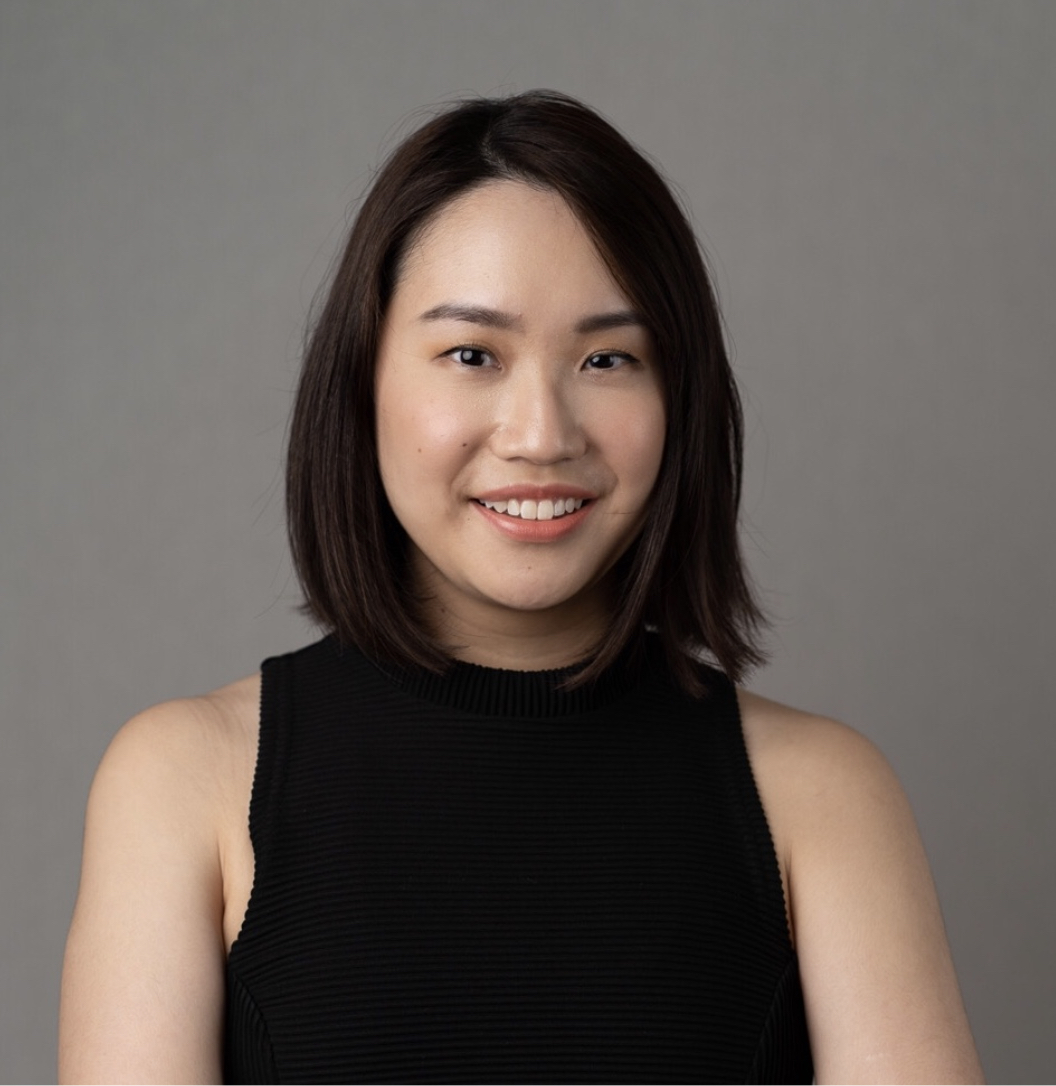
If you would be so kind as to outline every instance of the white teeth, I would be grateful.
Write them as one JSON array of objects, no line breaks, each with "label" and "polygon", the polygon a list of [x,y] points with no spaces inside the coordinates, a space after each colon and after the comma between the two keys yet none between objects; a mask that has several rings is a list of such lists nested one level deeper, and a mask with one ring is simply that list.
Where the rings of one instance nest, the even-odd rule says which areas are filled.
[{"label": "white teeth", "polygon": [[554,500],[544,499],[537,502],[531,499],[490,502],[486,501],[480,502],[487,508],[519,519],[545,521],[557,518],[573,512],[582,507],[584,500],[567,498]]}]

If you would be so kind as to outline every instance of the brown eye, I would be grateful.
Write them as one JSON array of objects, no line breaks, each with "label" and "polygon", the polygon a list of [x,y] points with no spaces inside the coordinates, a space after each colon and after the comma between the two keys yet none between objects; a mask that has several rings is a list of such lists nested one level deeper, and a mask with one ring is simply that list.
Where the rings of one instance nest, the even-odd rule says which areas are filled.
[{"label": "brown eye", "polygon": [[478,348],[466,347],[461,347],[453,350],[449,353],[453,360],[463,365],[480,368],[488,364],[490,360],[490,356],[484,351]]},{"label": "brown eye", "polygon": [[635,360],[629,356],[619,352],[600,352],[589,357],[585,363],[588,368],[596,370],[609,370],[618,368]]}]

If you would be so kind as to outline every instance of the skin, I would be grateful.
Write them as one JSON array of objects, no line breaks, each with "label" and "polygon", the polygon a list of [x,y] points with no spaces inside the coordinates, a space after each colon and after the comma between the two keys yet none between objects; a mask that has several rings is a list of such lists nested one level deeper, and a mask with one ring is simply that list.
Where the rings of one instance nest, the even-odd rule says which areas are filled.
[{"label": "skin", "polygon": [[[406,259],[378,354],[378,450],[386,492],[412,540],[412,566],[425,599],[422,620],[464,660],[528,670],[569,664],[588,650],[609,614],[609,569],[641,526],[663,447],[664,421],[657,360],[645,329],[635,322],[584,331],[583,319],[629,308],[569,208],[551,194],[506,181],[480,188],[441,212]],[[240,928],[254,878],[247,818],[257,745],[260,679],[255,675],[205,696],[155,706],[121,728],[101,763],[89,797],[81,887],[67,946],[60,1027],[61,1082],[219,1082],[224,959]],[[777,852],[802,978],[818,1082],[980,1082],[983,1078],[962,1006],[930,873],[908,803],[886,761],[867,740],[843,725],[740,692],[748,751]],[[576,527],[552,541],[518,538],[478,507],[474,499],[499,487],[578,486],[595,498]],[[498,327],[493,319],[422,315],[442,304],[483,307],[517,318]],[[634,361],[597,360],[604,353],[625,355]],[[459,356],[462,346],[486,354]]]}]

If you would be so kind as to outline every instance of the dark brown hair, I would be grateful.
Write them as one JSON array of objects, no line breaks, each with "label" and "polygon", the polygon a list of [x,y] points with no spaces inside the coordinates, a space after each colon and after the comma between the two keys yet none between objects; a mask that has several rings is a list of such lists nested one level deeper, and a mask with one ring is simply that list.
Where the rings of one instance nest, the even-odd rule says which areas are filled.
[{"label": "dark brown hair", "polygon": [[720,317],[701,251],[686,217],[658,172],[625,138],[588,106],[553,91],[535,91],[507,98],[466,100],[427,122],[398,147],[379,173],[362,205],[308,343],[291,427],[287,473],[288,526],[294,561],[310,613],[334,634],[380,660],[441,670],[451,661],[422,627],[404,565],[406,537],[388,504],[378,471],[374,394],[375,364],[382,325],[403,257],[430,219],[454,198],[490,180],[515,179],[549,189],[563,197],[589,231],[616,281],[650,328],[662,368],[668,427],[662,464],[643,531],[617,565],[619,594],[609,629],[575,682],[589,682],[626,650],[638,651],[646,626],[656,627],[674,674],[691,693],[702,690],[691,656],[706,650],[734,681],[763,659],[757,641],[762,619],[745,575],[737,533],[742,453],[742,411],[727,358]]}]

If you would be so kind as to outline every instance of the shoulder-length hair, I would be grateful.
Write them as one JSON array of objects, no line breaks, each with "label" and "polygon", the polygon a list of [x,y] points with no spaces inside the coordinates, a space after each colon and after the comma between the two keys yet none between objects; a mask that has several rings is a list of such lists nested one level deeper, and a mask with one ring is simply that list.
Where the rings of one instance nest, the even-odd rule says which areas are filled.
[{"label": "shoulder-length hair", "polygon": [[694,657],[707,652],[734,681],[763,659],[757,640],[763,621],[745,572],[737,534],[742,464],[742,414],[724,343],[720,315],[698,242],[680,206],[655,168],[605,120],[582,103],[553,91],[534,91],[506,98],[465,100],[429,121],[398,146],[381,170],[361,207],[307,346],[289,437],[287,475],[288,527],[293,557],[309,613],[339,638],[381,661],[442,671],[451,659],[423,628],[405,568],[406,536],[387,503],[378,468],[374,388],[379,336],[405,254],[437,211],[468,190],[492,180],[515,179],[554,191],[565,200],[589,232],[618,285],[649,326],[662,369],[668,431],[661,466],[643,531],[617,565],[618,596],[609,628],[573,684],[591,681],[625,652],[638,653],[646,627],[657,629],[674,675],[688,692],[703,692]]}]

